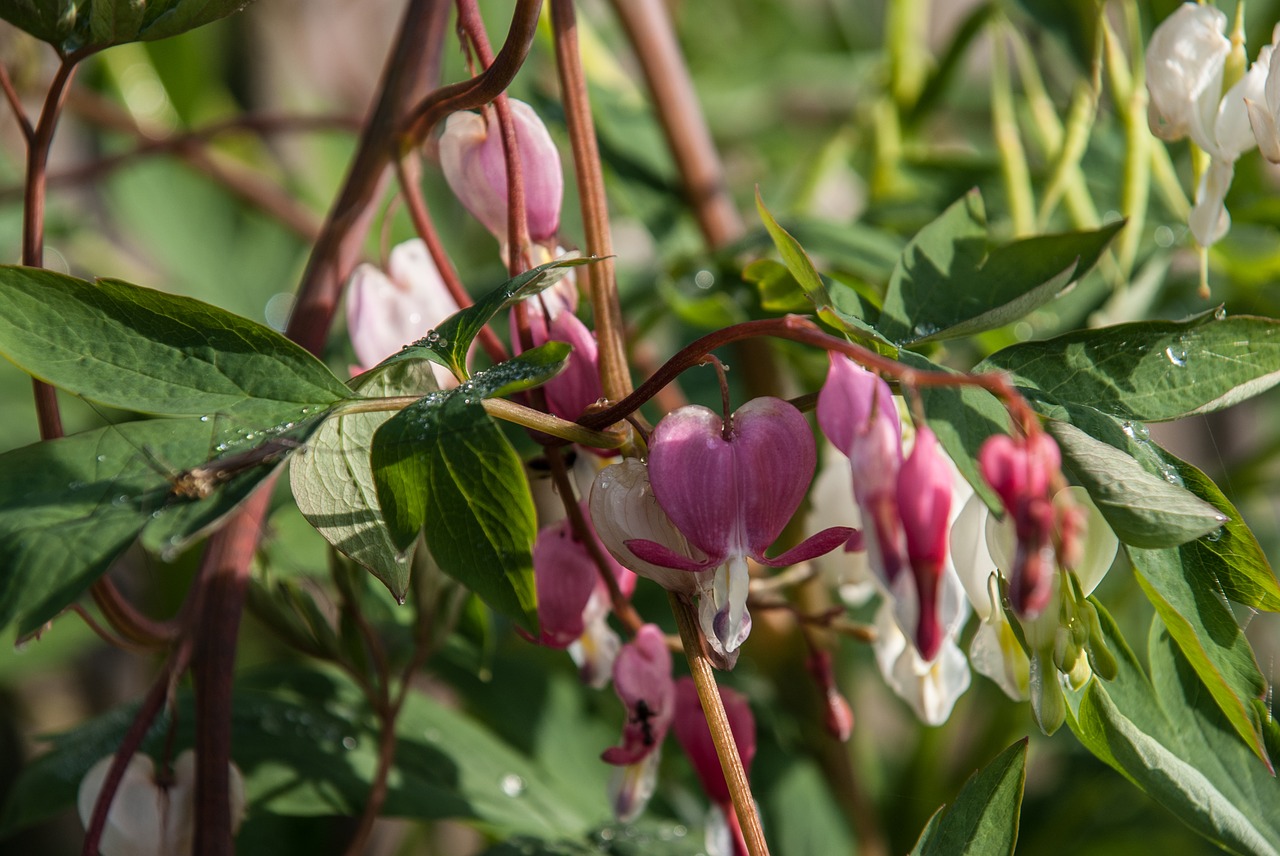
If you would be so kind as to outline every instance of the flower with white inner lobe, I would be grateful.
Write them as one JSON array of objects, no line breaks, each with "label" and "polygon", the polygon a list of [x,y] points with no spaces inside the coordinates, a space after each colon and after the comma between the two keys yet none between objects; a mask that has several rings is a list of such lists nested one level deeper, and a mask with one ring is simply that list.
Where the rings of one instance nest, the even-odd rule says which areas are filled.
[{"label": "flower with white inner lobe", "polygon": [[776,568],[809,559],[842,545],[852,533],[847,527],[836,527],[820,532],[773,559],[763,555],[766,548],[776,540],[803,500],[813,476],[816,460],[815,446],[808,424],[797,409],[783,400],[763,396],[746,403],[725,422],[714,412],[702,406],[686,406],[666,415],[650,437],[649,476],[656,502],[688,543],[706,555],[698,561],[654,539],[630,538],[624,546],[645,563],[695,573],[715,569],[710,594],[715,611],[700,610],[704,633],[718,640],[728,654],[744,642],[750,621],[746,608],[749,581],[748,558]]},{"label": "flower with white inner lobe", "polygon": [[641,813],[654,789],[661,745],[675,715],[676,705],[675,687],[671,674],[672,663],[664,635],[656,625],[644,624],[633,639],[623,646],[613,664],[614,689],[628,712],[622,735],[622,745],[609,748],[602,755],[603,761],[620,767],[609,785],[615,814],[621,822],[629,822]]}]

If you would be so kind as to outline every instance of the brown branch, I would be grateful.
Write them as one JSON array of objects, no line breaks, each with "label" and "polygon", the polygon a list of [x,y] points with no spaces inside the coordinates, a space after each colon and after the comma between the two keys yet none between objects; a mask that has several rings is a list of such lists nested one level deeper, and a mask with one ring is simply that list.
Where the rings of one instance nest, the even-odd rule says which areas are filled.
[{"label": "brown branch", "polygon": [[152,650],[165,648],[180,636],[180,626],[177,622],[156,621],[143,614],[131,605],[108,578],[102,576],[91,589],[91,595],[108,623],[127,641],[144,649]]},{"label": "brown branch", "polygon": [[0,87],[3,91],[28,146],[32,143],[34,129],[13,83],[7,68],[0,62]]},{"label": "brown branch", "polygon": [[512,22],[504,45],[486,70],[472,79],[438,89],[411,110],[402,125],[406,147],[420,144],[436,123],[453,112],[478,108],[493,101],[505,91],[526,59],[535,34],[542,0],[517,0]]},{"label": "brown branch", "polygon": [[581,60],[573,0],[551,0],[551,15],[558,73],[577,181],[587,255],[601,260],[587,269],[588,294],[593,310],[595,332],[598,344],[599,373],[605,398],[618,401],[633,390],[627,361],[622,317],[616,286],[615,267],[604,182],[586,82]]},{"label": "brown branch", "polygon": [[665,135],[683,181],[686,194],[707,244],[713,248],[720,248],[736,240],[744,231],[743,222],[728,192],[719,158],[663,0],[613,0],[613,7],[628,35],[640,63]]}]

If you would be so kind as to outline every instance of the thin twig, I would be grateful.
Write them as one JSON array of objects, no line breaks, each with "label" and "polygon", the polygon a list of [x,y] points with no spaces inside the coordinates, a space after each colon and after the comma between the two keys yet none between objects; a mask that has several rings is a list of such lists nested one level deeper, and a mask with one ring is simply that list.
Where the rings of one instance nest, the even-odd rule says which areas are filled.
[{"label": "thin twig", "polygon": [[28,146],[33,142],[34,130],[29,117],[14,86],[7,67],[0,63],[0,85],[19,125]]}]

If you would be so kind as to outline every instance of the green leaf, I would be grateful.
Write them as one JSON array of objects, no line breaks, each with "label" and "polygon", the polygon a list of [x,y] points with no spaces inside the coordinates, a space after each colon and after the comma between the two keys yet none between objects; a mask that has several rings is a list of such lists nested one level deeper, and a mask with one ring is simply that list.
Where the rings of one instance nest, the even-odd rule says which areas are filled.
[{"label": "green leaf", "polygon": [[174,416],[218,416],[256,427],[301,420],[350,395],[349,390],[317,358],[271,329],[200,301],[110,280],[91,283],[41,269],[0,266],[0,352],[32,376],[102,404],[145,413]]},{"label": "green leaf", "polygon": [[798,283],[786,266],[771,259],[758,259],[747,266],[743,271],[743,279],[755,285],[760,295],[761,307],[768,312],[784,313],[809,311],[812,307]]},{"label": "green leaf", "polygon": [[[861,318],[836,309],[826,286],[803,247],[784,229],[779,225],[765,206],[757,188],[756,199],[757,210],[794,281],[824,320],[847,333],[874,346],[889,345],[888,341]],[[778,273],[774,270],[767,269],[768,276],[776,289]]]},{"label": "green leaf", "polygon": [[1051,419],[1046,421],[1046,427],[1057,442],[1071,474],[1087,491],[1121,541],[1133,546],[1145,548],[1174,547],[1218,530],[1228,519],[1225,514],[1197,497],[1179,484],[1152,474],[1130,455],[1067,422]]},{"label": "green leaf", "polygon": [[[404,602],[411,572],[409,559],[392,543],[378,500],[370,454],[374,434],[393,414],[388,411],[339,416],[326,420],[304,448],[295,455],[290,466],[291,487],[300,512],[332,546],[369,571],[385,585],[398,602]],[[423,394],[438,390],[431,368],[426,362],[407,362],[384,372],[368,373],[357,379],[357,391],[369,397]]]},{"label": "green leaf", "polygon": [[1238,511],[1212,481],[1200,470],[1157,447],[1157,453],[1191,492],[1218,510],[1227,520],[1221,528],[1196,541],[1191,549],[1203,567],[1213,567],[1224,594],[1232,601],[1251,607],[1272,612],[1280,611],[1280,584],[1262,548]]},{"label": "green leaf", "polygon": [[425,527],[428,546],[441,569],[480,595],[489,605],[530,629],[537,626],[531,554],[536,525],[531,497],[520,458],[484,410],[481,400],[541,384],[561,370],[570,349],[565,343],[550,342],[479,374],[452,391],[430,394],[389,419],[374,435],[372,462],[377,492],[393,546],[404,552]]},{"label": "green leaf", "polygon": [[939,856],[1013,854],[1018,837],[1019,819],[1026,774],[1025,770],[1027,742],[1026,737],[1006,749],[982,770],[974,773],[968,780],[952,806],[940,810],[930,821],[912,851],[912,856]]},{"label": "green leaf", "polygon": [[[1001,501],[982,476],[977,461],[982,445],[988,437],[998,433],[1007,433],[1009,423],[1007,413],[1002,403],[986,390],[971,386],[922,387],[918,390],[927,422],[948,455],[973,488],[991,509],[1002,512]],[[913,352],[902,350],[898,355],[900,361],[914,369],[955,373]]]},{"label": "green leaf", "polygon": [[1223,563],[1217,554],[1199,547],[1197,541],[1174,549],[1148,550],[1126,547],[1137,580],[1163,622],[1232,726],[1258,757],[1265,758],[1261,720],[1254,701],[1263,697],[1266,685],[1248,641],[1238,625],[1216,576]]},{"label": "green leaf", "polygon": [[100,49],[126,42],[167,38],[229,15],[246,7],[250,0],[115,0],[8,0],[0,6],[0,17],[39,39],[50,43],[65,54],[85,48]]},{"label": "green leaf", "polygon": [[[244,775],[248,800],[255,812],[312,816],[358,814],[367,798],[377,760],[379,728],[358,688],[347,678],[334,672],[310,670],[295,665],[252,672],[238,681],[232,717],[234,759]],[[500,834],[550,837],[583,835],[603,819],[573,813],[560,791],[549,783],[543,770],[469,717],[420,693],[410,692],[396,724],[397,749],[383,814],[427,820],[455,818],[479,821]],[[79,781],[91,765],[114,750],[132,718],[133,707],[119,709],[53,740],[53,748],[22,771],[0,817],[0,837],[73,807]],[[176,752],[193,745],[194,731],[190,692],[180,693]],[[168,728],[164,720],[152,729],[143,749],[156,754],[162,751]]]},{"label": "green leaf", "polygon": [[1004,326],[1043,305],[1085,274],[1094,264],[1123,223],[1113,223],[1097,231],[1037,236],[994,248],[990,247],[981,195],[974,190],[946,210],[939,218],[924,227],[905,249],[891,277],[879,323],[880,332],[891,341],[903,344],[966,336]]},{"label": "green leaf", "polygon": [[[259,437],[214,419],[132,421],[22,448],[0,456],[0,557],[0,629],[20,617],[19,635],[29,634],[77,598],[140,533],[147,549],[167,555],[179,550],[230,513],[305,437],[315,424],[313,420],[274,434],[263,434],[266,445],[255,445]],[[203,499],[179,491],[184,473],[205,472],[211,493]],[[230,453],[209,464],[211,449]]]},{"label": "green leaf", "polygon": [[470,374],[466,367],[466,355],[472,343],[483,327],[497,314],[517,301],[534,295],[562,279],[571,268],[591,263],[598,259],[575,258],[555,261],[536,267],[509,280],[479,299],[472,305],[456,313],[420,339],[381,363],[374,371],[408,360],[430,360],[449,369],[459,378],[468,378]]},{"label": "green leaf", "polygon": [[1198,833],[1235,853],[1276,856],[1280,833],[1275,806],[1280,803],[1280,785],[1235,734],[1193,670],[1156,619],[1149,645],[1154,687],[1109,615],[1098,605],[1099,616],[1108,649],[1117,657],[1118,673],[1112,681],[1091,680],[1080,692],[1067,692],[1072,712],[1067,721],[1082,744]]},{"label": "green leaf", "polygon": [[1182,322],[1142,322],[1074,332],[1043,341],[1021,343],[1001,350],[978,365],[980,370],[1003,370],[1012,374],[1015,383],[1059,403],[1085,405],[1122,419],[1162,421],[1219,410],[1257,394],[1280,382],[1280,320],[1246,316],[1218,319],[1211,313]]}]

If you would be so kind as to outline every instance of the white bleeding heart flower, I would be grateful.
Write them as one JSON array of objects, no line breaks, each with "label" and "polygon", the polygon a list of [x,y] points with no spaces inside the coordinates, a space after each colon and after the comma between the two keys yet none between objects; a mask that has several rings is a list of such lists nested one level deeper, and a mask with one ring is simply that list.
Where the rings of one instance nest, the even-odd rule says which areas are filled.
[{"label": "white bleeding heart flower", "polygon": [[[99,848],[101,856],[177,856],[193,852],[196,759],[193,750],[186,750],[176,758],[171,772],[161,774],[151,758],[143,754],[134,754],[126,767],[109,809]],[[96,763],[81,780],[77,800],[78,811],[83,824],[88,827],[114,757],[107,756]],[[243,819],[246,804],[243,778],[235,765],[231,763],[229,773],[229,794],[233,834]]]}]

